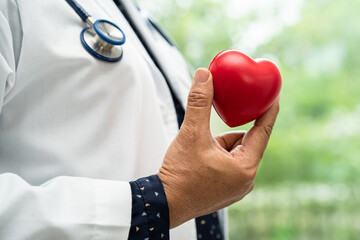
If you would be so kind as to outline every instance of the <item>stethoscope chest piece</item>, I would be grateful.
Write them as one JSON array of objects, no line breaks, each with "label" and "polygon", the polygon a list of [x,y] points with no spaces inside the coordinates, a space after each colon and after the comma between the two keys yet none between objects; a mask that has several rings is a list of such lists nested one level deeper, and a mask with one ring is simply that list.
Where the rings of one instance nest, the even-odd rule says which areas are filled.
[{"label": "stethoscope chest piece", "polygon": [[74,0],[66,0],[69,4],[81,18],[84,22],[88,23],[90,27],[85,28],[80,35],[80,39],[84,47],[90,54],[99,59],[104,61],[111,62],[116,62],[120,60],[123,55],[123,51],[122,46],[125,42],[126,38],[124,32],[115,24],[107,20],[100,19],[95,21],[93,21],[92,17]]},{"label": "stethoscope chest piece", "polygon": [[113,62],[117,62],[122,58],[123,54],[123,50],[121,45],[125,43],[125,36],[121,29],[114,24],[106,20],[98,20],[93,24],[93,28],[90,27],[86,28],[81,32],[80,37],[82,43],[84,47],[90,54],[99,59],[104,61]]}]

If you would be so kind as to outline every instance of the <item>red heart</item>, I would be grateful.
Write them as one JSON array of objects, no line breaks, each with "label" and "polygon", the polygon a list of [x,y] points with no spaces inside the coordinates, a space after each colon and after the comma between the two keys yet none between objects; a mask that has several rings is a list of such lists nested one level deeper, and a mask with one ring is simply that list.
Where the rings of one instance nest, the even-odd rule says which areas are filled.
[{"label": "red heart", "polygon": [[260,116],[268,110],[274,102],[280,93],[282,81],[280,72],[274,63],[264,59],[252,59],[246,55],[236,50],[225,50],[217,55],[210,64],[209,69],[213,76],[214,90],[214,98],[213,105],[218,114],[221,118],[228,126],[233,127],[239,126],[254,120]]}]

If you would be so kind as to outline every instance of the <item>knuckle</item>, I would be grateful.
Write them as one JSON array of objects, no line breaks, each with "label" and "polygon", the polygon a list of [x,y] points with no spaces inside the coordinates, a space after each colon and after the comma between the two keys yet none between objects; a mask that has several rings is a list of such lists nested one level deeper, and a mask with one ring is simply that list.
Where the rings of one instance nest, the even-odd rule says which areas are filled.
[{"label": "knuckle", "polygon": [[196,125],[187,123],[184,122],[178,134],[178,137],[181,142],[186,143],[190,143],[194,141],[200,135],[200,131],[197,127]]},{"label": "knuckle", "polygon": [[254,167],[250,167],[246,169],[246,175],[245,173],[246,179],[248,182],[252,182],[254,181],[257,174],[257,166],[252,166]]},{"label": "knuckle", "polygon": [[198,126],[195,124],[194,124],[187,122],[185,123],[184,121],[184,127],[183,129],[186,134],[190,137],[199,135],[200,134],[200,130]]},{"label": "knuckle", "polygon": [[190,127],[182,127],[179,132],[178,135],[180,139],[188,140],[192,138],[192,131],[188,128]]},{"label": "knuckle", "polygon": [[271,135],[273,130],[273,126],[269,125],[265,125],[267,126],[263,126],[262,129],[265,134],[269,139]]},{"label": "knuckle", "polygon": [[196,108],[200,108],[205,107],[209,105],[209,101],[210,101],[206,94],[200,91],[196,90],[191,90],[188,96],[188,106]]},{"label": "knuckle", "polygon": [[252,183],[254,182],[257,172],[257,166],[247,167],[242,166],[242,167],[239,168],[235,170],[237,172],[236,177],[236,181],[234,182],[241,182],[247,186]]}]

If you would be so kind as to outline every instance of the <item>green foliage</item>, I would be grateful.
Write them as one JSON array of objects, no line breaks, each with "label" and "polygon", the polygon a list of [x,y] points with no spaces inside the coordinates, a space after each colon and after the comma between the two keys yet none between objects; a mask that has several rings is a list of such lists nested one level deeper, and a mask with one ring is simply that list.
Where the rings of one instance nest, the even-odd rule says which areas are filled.
[{"label": "green foliage", "polygon": [[[283,85],[281,97],[281,110],[272,137],[258,173],[255,190],[250,196],[257,196],[259,201],[267,204],[267,199],[277,196],[280,189],[283,195],[265,207],[261,204],[251,207],[253,202],[242,201],[229,208],[231,239],[263,239],[267,240],[298,239],[358,239],[360,235],[359,229],[359,207],[360,199],[356,186],[360,181],[359,177],[360,165],[360,56],[360,22],[359,17],[360,1],[356,0],[341,1],[337,0],[290,1],[210,0],[165,0],[149,1],[141,0],[142,5],[147,6],[164,28],[172,35],[180,50],[195,67],[206,66],[219,51],[230,48],[236,48],[254,57],[266,57],[275,62],[280,68],[283,78]],[[330,189],[340,183],[347,187],[348,197],[341,200],[330,198],[325,202],[319,199],[303,203],[301,191],[294,190],[309,186],[310,193],[322,196],[322,188],[310,187],[321,184]],[[212,130],[215,134],[230,130],[213,112],[212,117]],[[239,128],[247,129],[250,124]],[[284,205],[276,203],[286,201]],[[288,206],[288,202],[296,203]]]}]

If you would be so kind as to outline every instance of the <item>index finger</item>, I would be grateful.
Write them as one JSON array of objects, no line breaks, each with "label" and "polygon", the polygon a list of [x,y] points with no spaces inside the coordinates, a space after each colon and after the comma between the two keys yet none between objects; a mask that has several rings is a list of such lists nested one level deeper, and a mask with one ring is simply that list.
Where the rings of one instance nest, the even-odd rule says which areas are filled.
[{"label": "index finger", "polygon": [[244,138],[242,143],[243,149],[249,153],[251,157],[255,157],[256,161],[260,161],[261,160],[268,143],[274,125],[279,111],[279,99],[277,99],[273,105],[262,116],[257,119],[251,129],[247,133]]}]

